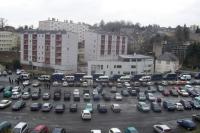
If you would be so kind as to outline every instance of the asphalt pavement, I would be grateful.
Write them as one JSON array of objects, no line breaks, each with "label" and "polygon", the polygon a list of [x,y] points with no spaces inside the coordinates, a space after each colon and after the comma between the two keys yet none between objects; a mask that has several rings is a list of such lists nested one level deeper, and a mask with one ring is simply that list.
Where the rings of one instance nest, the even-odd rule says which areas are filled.
[{"label": "asphalt pavement", "polygon": [[[192,114],[199,113],[199,110],[191,110],[180,112],[177,111],[173,112],[168,112],[163,109],[162,113],[154,113],[152,110],[148,113],[143,113],[138,111],[136,106],[138,101],[136,97],[132,96],[127,97],[123,97],[123,101],[116,101],[112,99],[110,102],[105,102],[102,98],[98,103],[92,100],[89,102],[93,103],[94,108],[94,112],[92,114],[92,121],[83,121],[81,118],[81,111],[85,106],[87,102],[84,101],[82,95],[80,102],[76,102],[78,105],[78,112],[74,113],[69,112],[69,105],[74,102],[72,98],[71,101],[64,101],[62,96],[62,100],[58,101],[55,101],[51,99],[47,101],[43,101],[42,99],[32,101],[31,99],[26,101],[26,107],[20,111],[16,112],[12,112],[11,107],[1,110],[0,111],[0,122],[5,121],[10,121],[14,127],[18,122],[24,121],[28,123],[31,128],[39,124],[44,124],[48,126],[51,130],[56,127],[63,127],[71,133],[89,133],[91,129],[101,129],[103,133],[108,133],[109,128],[117,127],[123,131],[126,127],[132,126],[136,127],[140,133],[153,133],[153,129],[152,127],[154,124],[161,123],[169,125],[173,130],[174,133],[183,133],[187,131],[177,126],[176,121],[178,119],[187,118],[191,118]],[[59,103],[64,103],[66,106],[66,111],[62,114],[57,114],[52,110],[48,113],[44,113],[40,111],[38,112],[31,112],[29,107],[32,102],[39,102],[43,103],[45,102],[49,102],[55,105]],[[99,114],[95,106],[99,103],[105,103],[108,108],[108,113],[104,114]],[[112,103],[116,103],[120,104],[122,109],[121,113],[113,113],[110,108]],[[63,89],[61,91],[68,90],[72,91],[77,88],[82,92],[79,94],[82,94],[83,87],[64,87],[60,86],[58,87]],[[171,97],[166,97],[162,96],[159,92],[156,92],[155,95],[163,98],[164,99],[168,99],[176,101],[179,101],[182,97],[175,98]],[[9,85],[8,77],[0,77],[0,84],[5,85]],[[42,89],[42,93],[47,92],[50,90],[44,88],[43,84],[40,88]],[[56,87],[51,87],[50,91],[53,97],[53,92]],[[109,92],[111,88],[105,88],[103,89]],[[0,95],[0,99],[3,99],[2,92]],[[14,79],[17,77],[15,75],[11,77]],[[29,87],[32,88],[31,84]],[[191,99],[190,97],[186,99]],[[13,99],[13,103],[15,102]],[[114,96],[114,94],[111,95]]]}]

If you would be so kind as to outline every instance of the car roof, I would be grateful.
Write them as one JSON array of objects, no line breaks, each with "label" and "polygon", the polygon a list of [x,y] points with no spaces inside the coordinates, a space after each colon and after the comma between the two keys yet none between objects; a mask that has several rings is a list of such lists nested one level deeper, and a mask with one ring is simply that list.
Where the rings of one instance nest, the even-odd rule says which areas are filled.
[{"label": "car roof", "polygon": [[96,130],[91,130],[91,132],[96,133],[101,133],[101,130],[98,130],[94,129]]},{"label": "car roof", "polygon": [[34,131],[39,131],[46,127],[45,125],[37,125],[34,129]]},{"label": "car roof", "polygon": [[109,130],[112,130],[114,132],[121,132],[120,129],[116,128],[112,128]]},{"label": "car roof", "polygon": [[26,122],[20,122],[14,127],[17,128],[21,128],[27,124]]},{"label": "car roof", "polygon": [[168,129],[170,129],[170,127],[166,125],[156,125],[154,126],[158,126],[165,130]]},{"label": "car roof", "polygon": [[0,102],[8,102],[10,100],[1,100]]},{"label": "car roof", "polygon": [[43,106],[49,106],[51,104],[49,103],[44,103]]}]

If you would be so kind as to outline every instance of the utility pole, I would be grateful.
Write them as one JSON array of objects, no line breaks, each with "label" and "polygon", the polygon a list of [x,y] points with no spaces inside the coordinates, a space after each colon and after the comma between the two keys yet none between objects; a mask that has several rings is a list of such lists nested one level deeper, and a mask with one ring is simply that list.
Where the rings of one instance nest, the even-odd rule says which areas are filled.
[{"label": "utility pole", "polygon": [[7,20],[5,18],[0,18],[0,28],[4,28],[5,24],[6,26]]}]

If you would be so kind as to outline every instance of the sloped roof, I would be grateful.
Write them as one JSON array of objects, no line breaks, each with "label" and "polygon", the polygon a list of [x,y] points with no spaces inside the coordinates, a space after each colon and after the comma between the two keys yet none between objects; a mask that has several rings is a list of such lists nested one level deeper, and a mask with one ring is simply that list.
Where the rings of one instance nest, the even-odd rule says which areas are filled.
[{"label": "sloped roof", "polygon": [[165,53],[158,57],[158,60],[171,61],[178,61],[178,59],[174,54],[167,52],[165,52]]}]

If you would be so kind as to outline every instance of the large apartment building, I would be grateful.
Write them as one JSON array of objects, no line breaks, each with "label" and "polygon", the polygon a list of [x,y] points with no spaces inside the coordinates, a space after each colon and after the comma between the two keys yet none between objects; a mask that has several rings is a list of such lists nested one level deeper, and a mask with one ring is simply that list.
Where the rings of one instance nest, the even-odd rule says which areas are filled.
[{"label": "large apartment building", "polygon": [[19,45],[19,37],[17,33],[12,31],[0,31],[0,51],[11,51],[16,50]]},{"label": "large apartment building", "polygon": [[122,34],[117,34],[106,32],[95,31],[93,32],[87,32],[85,35],[85,54],[83,58],[84,58],[86,63],[87,61],[106,60],[114,60],[118,59],[118,56],[121,55],[126,55],[127,53],[127,43],[128,39],[127,36],[121,35]]},{"label": "large apartment building", "polygon": [[72,32],[62,31],[50,31],[34,30],[30,30],[28,31],[24,31],[21,35],[21,54],[20,52],[21,58],[21,63],[25,65],[31,65],[34,67],[45,67],[52,68],[57,72],[61,72],[72,73],[77,71],[77,66],[78,38],[78,34]]},{"label": "large apartment building", "polygon": [[58,21],[58,19],[53,18],[51,19],[46,20],[42,21],[39,21],[39,30],[51,30],[55,31],[60,30],[64,30],[73,32],[78,33],[78,42],[83,42],[85,40],[84,35],[85,37],[85,32],[89,31],[89,26],[83,23],[73,23],[73,21],[69,21],[65,20],[64,22]]}]

